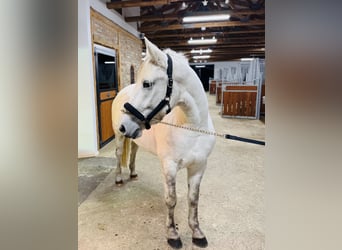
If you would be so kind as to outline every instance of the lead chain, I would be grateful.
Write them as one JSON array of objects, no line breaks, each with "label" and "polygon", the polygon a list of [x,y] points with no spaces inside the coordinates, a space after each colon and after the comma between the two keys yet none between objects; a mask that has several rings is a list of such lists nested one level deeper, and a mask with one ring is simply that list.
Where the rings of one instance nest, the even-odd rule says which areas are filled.
[{"label": "lead chain", "polygon": [[184,126],[175,124],[173,124],[166,122],[160,121],[160,123],[171,126],[180,128],[192,131],[201,133],[205,134],[212,135],[225,138],[225,134],[218,133],[213,131],[208,131],[201,129],[189,127]]}]

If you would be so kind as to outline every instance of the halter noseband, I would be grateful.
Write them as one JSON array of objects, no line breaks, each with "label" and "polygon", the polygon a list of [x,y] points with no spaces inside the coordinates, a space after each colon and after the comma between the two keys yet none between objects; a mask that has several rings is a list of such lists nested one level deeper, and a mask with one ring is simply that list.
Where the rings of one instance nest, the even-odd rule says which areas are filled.
[{"label": "halter noseband", "polygon": [[172,77],[173,67],[172,61],[171,57],[167,54],[168,64],[167,69],[168,81],[165,98],[162,100],[160,102],[146,117],[133,106],[129,103],[127,101],[124,105],[124,108],[134,116],[142,122],[144,123],[145,127],[147,130],[151,128],[150,122],[154,116],[166,106],[168,106],[166,113],[167,114],[171,111],[170,102],[170,97],[172,93],[173,81]]}]

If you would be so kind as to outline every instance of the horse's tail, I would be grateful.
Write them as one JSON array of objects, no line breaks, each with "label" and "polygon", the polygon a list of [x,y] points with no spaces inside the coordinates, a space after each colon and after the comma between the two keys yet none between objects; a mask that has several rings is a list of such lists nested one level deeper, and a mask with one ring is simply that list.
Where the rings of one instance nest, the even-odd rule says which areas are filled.
[{"label": "horse's tail", "polygon": [[130,148],[131,143],[131,139],[125,137],[124,139],[121,160],[120,158],[121,162],[121,166],[124,167],[128,167],[130,151],[131,151],[131,146]]}]

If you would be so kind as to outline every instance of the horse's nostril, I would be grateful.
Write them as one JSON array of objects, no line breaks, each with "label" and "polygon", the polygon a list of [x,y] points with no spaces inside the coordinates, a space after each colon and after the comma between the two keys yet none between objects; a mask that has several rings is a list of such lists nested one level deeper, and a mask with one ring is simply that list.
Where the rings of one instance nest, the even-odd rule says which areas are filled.
[{"label": "horse's nostril", "polygon": [[122,124],[119,129],[120,132],[125,133],[126,131],[124,126]]}]

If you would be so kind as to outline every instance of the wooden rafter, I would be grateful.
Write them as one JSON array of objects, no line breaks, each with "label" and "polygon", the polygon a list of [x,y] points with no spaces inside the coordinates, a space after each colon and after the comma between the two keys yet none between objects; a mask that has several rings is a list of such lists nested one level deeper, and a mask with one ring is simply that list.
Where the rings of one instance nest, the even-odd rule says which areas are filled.
[{"label": "wooden rafter", "polygon": [[[264,42],[258,43],[246,43],[242,44],[230,43],[221,43],[217,42],[219,43],[215,45],[215,47],[226,48],[263,48],[265,47],[265,43]],[[194,48],[198,48],[198,45],[190,45],[186,43],[176,43],[178,44],[172,43],[156,43],[159,47],[166,48],[178,48],[176,49],[185,48],[190,48],[190,49]]]},{"label": "wooden rafter", "polygon": [[157,38],[155,39],[162,38],[183,37],[201,37],[205,35],[206,36],[218,36],[223,37],[227,36],[236,35],[247,34],[260,33],[264,34],[265,30],[263,29],[259,29],[255,30],[251,30],[233,31],[219,31],[205,32],[204,34],[199,32],[187,33],[176,33],[160,34],[156,33],[152,34],[144,34],[150,38]]},{"label": "wooden rafter", "polygon": [[157,28],[164,30],[176,30],[191,29],[204,27],[208,28],[209,27],[224,27],[245,26],[256,26],[265,25],[265,21],[263,20],[253,20],[248,22],[232,21],[212,22],[199,23],[185,24],[176,24],[163,27],[160,25],[153,27],[146,27],[142,26],[140,29],[141,32],[146,32],[155,31],[159,29]]},{"label": "wooden rafter", "polygon": [[127,7],[142,7],[160,5],[164,5],[169,3],[169,1],[167,0],[146,1],[131,0],[129,1],[123,1],[113,2],[109,2],[106,4],[108,9],[119,9]]},{"label": "wooden rafter", "polygon": [[[126,17],[125,20],[127,22],[146,21],[156,21],[173,20],[177,20],[182,18],[183,17],[178,14],[169,14],[165,15],[152,15],[134,16]],[[265,14],[265,10],[243,10],[238,11],[226,10],[227,11],[222,11],[212,12],[212,14],[228,14],[232,16],[249,15],[253,14],[254,15],[261,15]]]},{"label": "wooden rafter", "polygon": [[[191,0],[127,0],[125,1],[113,1],[107,4],[108,9],[119,9],[133,7],[140,7],[140,15],[136,16],[124,17],[126,22],[136,22],[139,30],[142,33],[161,49],[170,48],[178,52],[182,52],[188,57],[190,62],[193,61],[191,49],[205,49],[209,48],[213,50],[210,57],[206,62],[217,61],[238,60],[242,57],[265,57],[265,0],[231,0],[227,3],[223,0],[209,0],[206,6],[203,5],[202,0],[195,1]],[[189,14],[193,15],[208,14],[222,14],[222,13],[231,15],[230,21],[194,23],[182,23],[182,18]],[[194,39],[202,37],[208,38],[215,36],[218,40],[216,44],[206,45],[196,45],[188,44],[188,39],[192,37]],[[203,27],[207,29],[200,29]]]}]

